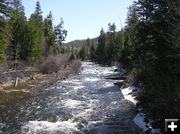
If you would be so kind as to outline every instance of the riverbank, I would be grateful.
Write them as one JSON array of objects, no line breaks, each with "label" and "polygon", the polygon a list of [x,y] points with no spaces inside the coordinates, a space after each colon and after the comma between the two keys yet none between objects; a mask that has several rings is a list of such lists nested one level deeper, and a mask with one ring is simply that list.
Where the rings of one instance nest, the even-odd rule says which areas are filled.
[{"label": "riverbank", "polygon": [[[53,84],[57,81],[66,79],[67,78],[71,75],[78,73],[81,69],[81,61],[77,60],[73,60],[67,64],[65,68],[62,68],[56,72],[45,74],[41,73],[37,68],[27,67],[26,69],[22,70],[13,71],[5,72],[1,73],[0,82],[1,80],[0,89],[0,93],[1,91],[0,98],[0,102],[1,104],[11,102],[18,99],[15,96],[22,94],[32,92],[35,90],[41,89],[45,89]],[[17,78],[18,78],[18,83],[16,87],[14,85]],[[11,95],[7,94],[9,93],[13,93]]]},{"label": "riverbank", "polygon": [[124,76],[125,80],[119,85],[121,85],[120,88],[123,95],[125,99],[133,103],[136,107],[136,115],[133,120],[133,122],[144,132],[142,133],[149,134],[161,134],[161,129],[156,127],[157,126],[152,125],[152,124],[154,121],[148,117],[147,116],[145,112],[143,107],[141,106],[139,101],[138,99],[138,95],[140,92],[140,87],[136,84],[134,84],[133,79],[132,73],[128,72],[124,74]]}]

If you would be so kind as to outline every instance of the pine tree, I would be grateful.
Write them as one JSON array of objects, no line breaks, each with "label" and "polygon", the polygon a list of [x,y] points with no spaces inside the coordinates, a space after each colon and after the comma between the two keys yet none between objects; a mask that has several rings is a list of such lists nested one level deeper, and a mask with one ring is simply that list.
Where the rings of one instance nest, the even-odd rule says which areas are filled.
[{"label": "pine tree", "polygon": [[80,48],[78,53],[78,57],[82,60],[89,60],[90,58],[90,48],[85,44],[83,44]]},{"label": "pine tree", "polygon": [[113,24],[109,23],[108,26],[108,34],[107,32],[108,39],[107,54],[107,64],[111,65],[110,64],[116,59],[115,55],[116,57],[115,51],[116,53],[115,49],[116,43],[116,26],[113,22]]},{"label": "pine tree", "polygon": [[106,35],[104,29],[103,31],[103,27],[100,32],[100,35],[98,39],[98,43],[95,54],[96,54],[96,60],[100,63],[104,63],[106,59]]},{"label": "pine tree", "polygon": [[38,64],[43,55],[43,46],[45,41],[44,41],[45,39],[43,29],[43,20],[42,13],[40,5],[40,2],[38,1],[37,0],[36,5],[35,12],[32,14],[29,20],[28,24],[29,38],[28,36],[29,43],[28,47],[30,51],[29,53],[30,55],[29,60],[32,65]]},{"label": "pine tree", "polygon": [[90,46],[89,50],[90,52],[90,59],[94,61],[95,59],[95,55],[96,57],[95,52],[95,47],[93,42]]},{"label": "pine tree", "polygon": [[11,39],[10,44],[8,49],[9,55],[9,59],[12,60],[22,60],[23,52],[23,45],[26,44],[24,34],[25,36],[25,33],[26,17],[24,16],[25,12],[24,14],[24,9],[21,1],[19,0],[14,0],[12,4],[12,8],[11,17],[9,21],[11,32]]},{"label": "pine tree", "polygon": [[7,58],[7,49],[9,45],[9,30],[8,25],[5,20],[5,19],[0,20],[5,22],[3,24],[1,21],[0,32],[0,61],[5,61]]},{"label": "pine tree", "polygon": [[[121,46],[120,55],[120,60],[122,64],[126,67],[132,67],[132,66],[134,62],[133,58],[134,50],[136,44],[137,38],[136,36],[137,32],[137,27],[139,23],[140,22],[139,17],[137,13],[137,6],[134,2],[131,6],[129,6],[127,15],[126,24],[124,31],[123,33],[122,31],[124,38],[123,38],[124,40],[122,48]],[[137,52],[138,54],[138,51]]]},{"label": "pine tree", "polygon": [[47,17],[46,19],[45,17],[44,24],[44,34],[46,43],[45,48],[45,56],[47,57],[49,55],[51,47],[53,47],[55,43],[55,35],[53,30],[52,21],[52,13],[50,12],[48,16]]},{"label": "pine tree", "polygon": [[22,0],[12,0],[14,1],[10,4],[12,5],[13,11],[23,16],[25,16],[24,10],[24,6],[22,4]]},{"label": "pine tree", "polygon": [[67,30],[64,29],[64,22],[62,18],[60,19],[60,23],[55,27],[54,32],[56,36],[56,44],[62,45],[62,42],[66,40],[65,39],[67,35]]},{"label": "pine tree", "polygon": [[30,35],[29,37],[31,37],[30,41],[31,43],[31,57],[30,61],[32,65],[38,64],[42,56],[43,52],[42,38],[43,34],[42,29],[38,27],[36,17],[35,19],[32,15],[29,21]]},{"label": "pine tree", "polygon": [[43,24],[43,19],[42,12],[40,4],[39,0],[38,2],[37,0],[35,10],[34,15],[33,13],[31,17],[34,17],[35,22],[37,27],[38,27],[42,28]]},{"label": "pine tree", "polygon": [[5,61],[7,57],[7,53],[6,53],[8,45],[9,45],[9,30],[7,22],[5,17],[8,16],[9,16],[9,8],[7,4],[7,1],[5,0],[1,0],[0,3],[0,61]]},{"label": "pine tree", "polygon": [[130,47],[128,48],[133,49],[135,45],[136,39],[136,35],[137,31],[136,28],[139,22],[139,18],[136,9],[137,11],[137,7],[135,3],[131,6],[129,6],[128,11],[127,17],[125,30],[126,32],[126,36],[129,36],[125,38],[129,40],[128,43],[127,45],[126,43],[126,47]]},{"label": "pine tree", "polygon": [[2,16],[9,16],[10,14],[10,10],[8,9],[10,9],[8,5],[9,1],[8,3],[8,0],[1,0],[0,3],[0,21],[2,21],[1,18],[2,20]]}]

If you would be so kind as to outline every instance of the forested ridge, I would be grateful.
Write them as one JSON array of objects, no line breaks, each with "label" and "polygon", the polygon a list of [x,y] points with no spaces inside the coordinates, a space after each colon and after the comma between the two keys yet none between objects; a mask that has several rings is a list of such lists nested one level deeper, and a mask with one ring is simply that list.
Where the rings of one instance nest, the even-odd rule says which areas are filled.
[{"label": "forested ridge", "polygon": [[33,66],[40,63],[50,55],[56,55],[60,53],[72,52],[71,58],[73,59],[77,57],[83,60],[92,60],[98,63],[106,65],[119,65],[129,71],[128,72],[127,80],[135,84],[139,87],[138,97],[139,103],[143,108],[147,118],[153,119],[155,121],[153,125],[156,127],[164,128],[164,118],[175,118],[180,117],[180,0],[139,0],[131,5],[128,9],[126,22],[126,26],[119,31],[116,31],[116,26],[113,22],[108,24],[108,30],[106,31],[102,28],[99,36],[97,45],[87,38],[86,45],[81,46],[80,48],[68,47],[63,46],[62,43],[67,35],[67,30],[65,30],[63,26],[64,22],[61,18],[59,25],[54,26],[52,22],[53,17],[51,11],[47,17],[43,19],[42,13],[39,1],[37,1],[34,13],[33,12],[29,19],[25,16],[24,9],[21,0],[0,0],[0,60],[3,65],[13,61],[21,61]]},{"label": "forested ridge", "polygon": [[[180,2],[177,0],[172,1],[170,0],[163,0],[159,1],[155,0],[139,0],[135,2],[129,7],[126,22],[126,26],[119,31],[116,31],[116,25],[113,23],[109,23],[107,33],[103,28],[100,32],[100,35],[98,39],[98,46],[92,44],[83,46],[82,47],[79,54],[82,59],[91,59],[99,63],[109,65],[120,65],[128,70],[128,81],[135,84],[140,87],[140,91],[138,92],[138,96],[139,104],[144,110],[146,117],[155,120],[152,124],[155,128],[156,127],[164,128],[164,119],[169,118],[176,118],[180,117],[180,48]],[[86,44],[88,44],[88,39]]]}]

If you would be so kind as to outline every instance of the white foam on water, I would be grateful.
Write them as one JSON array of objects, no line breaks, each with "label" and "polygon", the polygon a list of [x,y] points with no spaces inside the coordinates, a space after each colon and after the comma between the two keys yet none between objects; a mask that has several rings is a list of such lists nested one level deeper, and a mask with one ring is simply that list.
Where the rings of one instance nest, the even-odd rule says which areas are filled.
[{"label": "white foam on water", "polygon": [[88,104],[84,107],[82,106],[81,112],[76,115],[76,117],[79,117],[88,118],[93,114],[91,113],[95,111],[92,109],[96,109],[97,105],[99,102],[99,100],[93,99],[91,100],[90,100],[87,102],[85,103]]},{"label": "white foam on water", "polygon": [[77,86],[70,86],[68,87],[73,89],[63,94],[67,95],[71,94],[76,93],[80,90],[84,88],[86,86],[81,85]]},{"label": "white foam on water", "polygon": [[82,101],[76,100],[68,99],[66,100],[62,100],[62,104],[67,107],[70,108],[76,108],[82,104]]},{"label": "white foam on water", "polygon": [[69,121],[65,121],[59,122],[61,121],[56,122],[40,121],[29,121],[28,123],[21,128],[23,134],[34,134],[41,133],[45,134],[43,133],[51,134],[56,133],[60,132],[59,133],[63,132],[67,134],[73,134],[71,133],[76,132],[78,131],[77,127],[77,123],[73,123]]},{"label": "white foam on water", "polygon": [[123,94],[125,99],[130,101],[136,105],[138,101],[137,101],[133,95],[132,97],[132,93],[131,95],[133,89],[136,87],[129,87],[127,88],[121,89],[122,93]]},{"label": "white foam on water", "polygon": [[89,119],[91,117],[93,110],[94,109],[89,108],[87,109],[82,109],[81,112],[75,115],[74,116],[74,117],[79,118],[83,117],[85,119]]},{"label": "white foam on water", "polygon": [[65,83],[70,84],[74,84],[78,85],[82,84],[82,81],[74,79],[68,79],[61,82],[63,83],[67,84]]},{"label": "white foam on water", "polygon": [[79,85],[81,86],[73,86],[74,91],[75,90],[82,89],[86,86]]},{"label": "white foam on water", "polygon": [[88,82],[97,82],[101,79],[97,78],[94,78],[93,77],[89,78],[85,78],[85,81]]},{"label": "white foam on water", "polygon": [[103,87],[107,88],[110,87],[114,86],[114,83],[109,82],[105,82],[103,85]]}]

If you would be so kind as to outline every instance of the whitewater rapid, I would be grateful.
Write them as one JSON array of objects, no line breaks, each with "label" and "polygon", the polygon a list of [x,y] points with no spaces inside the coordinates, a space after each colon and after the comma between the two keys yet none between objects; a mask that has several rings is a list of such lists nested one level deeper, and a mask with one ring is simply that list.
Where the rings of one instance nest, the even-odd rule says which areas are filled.
[{"label": "whitewater rapid", "polygon": [[91,62],[83,62],[82,67],[83,69],[78,75],[72,76],[66,80],[55,83],[52,87],[38,91],[38,92],[33,94],[29,99],[24,102],[19,102],[18,104],[12,105],[12,110],[14,106],[14,112],[10,109],[7,114],[4,113],[0,116],[4,117],[0,121],[3,126],[0,127],[0,133],[8,133],[37,134],[125,134],[138,133],[136,128],[133,123],[133,118],[135,115],[135,106],[131,103],[125,99],[118,86],[114,84],[117,80],[106,79],[104,78],[110,75],[119,75],[118,72],[114,72],[114,67],[103,67],[99,65],[95,64]]}]

